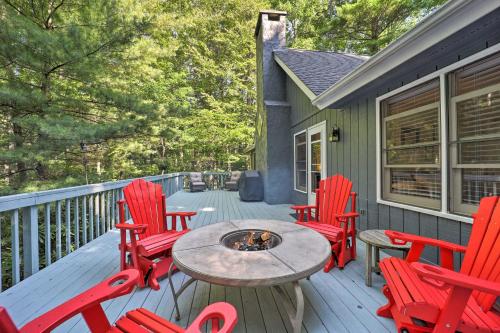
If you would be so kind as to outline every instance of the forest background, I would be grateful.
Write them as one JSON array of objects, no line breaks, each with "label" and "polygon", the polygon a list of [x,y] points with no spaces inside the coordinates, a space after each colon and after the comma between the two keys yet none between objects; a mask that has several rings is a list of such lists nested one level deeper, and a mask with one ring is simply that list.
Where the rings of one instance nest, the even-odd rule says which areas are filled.
[{"label": "forest background", "polygon": [[260,9],[278,9],[288,11],[287,42],[290,47],[373,55],[442,4],[444,0],[182,0],[31,0],[0,0],[0,195],[17,193],[180,171],[209,170],[214,171],[246,169],[248,161],[246,150],[252,145],[256,109],[254,29]]}]

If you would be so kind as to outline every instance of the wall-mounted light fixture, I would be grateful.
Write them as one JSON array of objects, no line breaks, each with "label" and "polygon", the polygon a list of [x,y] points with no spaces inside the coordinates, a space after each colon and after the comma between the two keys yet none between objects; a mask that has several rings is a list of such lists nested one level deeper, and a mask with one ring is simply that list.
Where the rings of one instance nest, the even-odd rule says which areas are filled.
[{"label": "wall-mounted light fixture", "polygon": [[340,141],[340,128],[336,125],[335,124],[332,128],[331,132],[329,136],[329,141],[332,142],[336,142]]}]

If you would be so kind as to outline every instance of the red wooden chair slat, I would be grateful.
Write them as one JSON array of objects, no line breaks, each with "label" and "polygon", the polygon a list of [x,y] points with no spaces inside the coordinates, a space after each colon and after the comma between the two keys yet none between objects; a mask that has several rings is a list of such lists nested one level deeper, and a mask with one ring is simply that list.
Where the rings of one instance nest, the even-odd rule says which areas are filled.
[{"label": "red wooden chair slat", "polygon": [[[329,240],[332,245],[332,258],[325,267],[325,273],[335,266],[335,260],[338,260],[338,266],[341,270],[347,262],[356,258],[356,239],[355,218],[359,216],[355,210],[356,193],[352,192],[352,182],[341,175],[335,175],[321,180],[316,193],[316,204],[312,206],[292,206],[292,209],[296,210],[298,217],[297,223],[308,227],[321,233]],[[309,216],[311,210],[315,210],[315,218],[306,220],[306,209]],[[346,210],[349,199],[351,199],[351,211],[346,216]]]},{"label": "red wooden chair slat", "polygon": [[[410,332],[452,332],[459,331],[464,333],[473,332],[500,332],[500,312],[493,307],[495,301],[500,295],[500,197],[488,197],[482,199],[475,215],[468,246],[464,248],[450,243],[392,231],[385,232],[396,243],[412,242],[410,253],[405,260],[393,257],[382,260],[380,266],[387,283],[383,290],[389,302],[377,311],[379,315],[393,318],[399,331],[406,330]],[[438,247],[446,254],[453,250],[466,253],[459,273],[448,269],[453,267],[452,256],[440,263],[442,267],[416,263],[424,245]]]},{"label": "red wooden chair slat", "polygon": [[[196,212],[166,212],[165,205],[165,196],[162,192],[162,186],[141,179],[133,181],[123,189],[125,200],[119,200],[120,224],[115,225],[121,232],[121,242],[119,246],[121,254],[121,269],[135,268],[139,270],[141,275],[139,286],[143,287],[147,284],[154,289],[159,289],[157,278],[166,273],[172,261],[171,254],[171,249],[176,240],[188,231],[185,219],[194,216]],[[126,203],[131,216],[132,224],[126,224],[124,213]],[[176,220],[178,216],[181,220],[182,230],[177,230]],[[168,228],[167,216],[171,217],[172,228]],[[129,233],[128,243],[126,235],[127,229]]]},{"label": "red wooden chair slat", "polygon": [[[68,320],[79,314],[83,316],[91,333],[189,333],[200,332],[200,327],[213,319],[222,320],[224,324],[219,330],[212,329],[211,333],[231,333],[237,322],[237,314],[235,309],[232,305],[222,302],[212,304],[206,307],[186,330],[149,311],[141,308],[130,311],[116,321],[115,326],[111,325],[102,309],[101,303],[131,293],[140,278],[139,270],[129,269],[115,275],[29,322],[18,330],[6,309],[0,306],[0,333],[44,333],[52,331]],[[94,309],[101,309],[95,312]]]}]

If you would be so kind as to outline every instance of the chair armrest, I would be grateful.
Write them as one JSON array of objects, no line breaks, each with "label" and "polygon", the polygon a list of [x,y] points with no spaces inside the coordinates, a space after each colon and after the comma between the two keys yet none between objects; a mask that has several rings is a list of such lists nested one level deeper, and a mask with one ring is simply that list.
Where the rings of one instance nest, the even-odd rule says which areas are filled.
[{"label": "chair armrest", "polygon": [[293,205],[295,206],[291,206],[290,208],[296,210],[302,210],[310,209],[314,209],[318,208],[314,205]]},{"label": "chair armrest", "polygon": [[188,227],[186,221],[186,216],[191,221],[191,217],[197,215],[197,213],[195,212],[166,212],[165,215],[167,217],[171,217],[172,225],[172,229],[175,230],[177,229],[177,223],[176,221],[178,216],[180,218],[182,230],[188,230]]},{"label": "chair armrest", "polygon": [[122,230],[128,230],[132,231],[136,234],[138,234],[142,233],[146,230],[148,226],[145,224],[134,224],[120,223],[115,225],[116,228]]},{"label": "chair armrest", "polygon": [[96,285],[93,287],[31,321],[20,329],[20,333],[30,333],[47,332],[51,331],[62,323],[76,315],[96,306],[105,301],[130,293],[134,288],[139,278],[139,272],[134,269],[130,269],[121,272]]},{"label": "chair armrest", "polygon": [[197,215],[197,213],[195,212],[167,212],[166,211],[165,216],[169,217],[170,216],[182,216],[191,217]]},{"label": "chair armrest", "polygon": [[[443,288],[447,285],[455,286],[500,296],[500,283],[490,281],[474,277],[437,266],[415,262],[410,265],[412,269],[427,282],[439,288]],[[438,281],[443,283],[436,283],[433,281]]]},{"label": "chair armrest", "polygon": [[308,221],[312,221],[312,213],[311,213],[313,209],[317,210],[317,206],[315,205],[296,205],[289,207],[297,212],[297,222],[306,222],[305,218],[305,214],[307,211],[307,215]]},{"label": "chair armrest", "polygon": [[[187,329],[186,329],[185,333],[201,333],[202,327],[210,320],[217,320],[215,321],[223,320],[224,323],[222,327],[215,332],[222,333],[230,333],[234,328],[237,322],[237,313],[235,308],[231,304],[223,302],[219,302],[210,305],[206,307]],[[216,331],[212,329],[213,333]]]},{"label": "chair armrest", "polygon": [[348,212],[350,213],[341,214],[337,214],[335,217],[339,220],[346,220],[351,218],[355,218],[359,217],[359,213],[355,212]]},{"label": "chair armrest", "polygon": [[449,242],[444,241],[410,234],[405,233],[391,230],[386,230],[385,233],[390,239],[394,245],[405,245],[409,242],[411,242],[413,247],[414,244],[418,244],[434,246],[456,252],[460,252],[465,253],[467,248],[463,246]]}]

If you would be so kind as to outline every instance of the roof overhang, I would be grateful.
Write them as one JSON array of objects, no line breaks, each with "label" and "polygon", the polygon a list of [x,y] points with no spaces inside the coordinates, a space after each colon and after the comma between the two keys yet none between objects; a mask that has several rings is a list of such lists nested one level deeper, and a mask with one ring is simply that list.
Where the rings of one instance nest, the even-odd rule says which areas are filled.
[{"label": "roof overhang", "polygon": [[500,0],[485,0],[481,1],[469,0],[450,0],[446,4],[424,19],[412,29],[380,51],[356,69],[312,100],[312,104],[321,110],[327,107],[400,65],[427,49],[476,21],[487,14],[500,7]]},{"label": "roof overhang", "polygon": [[285,72],[292,80],[305,94],[310,100],[312,100],[317,97],[316,96],[304,83],[275,53],[274,55],[274,59],[277,63]]}]

